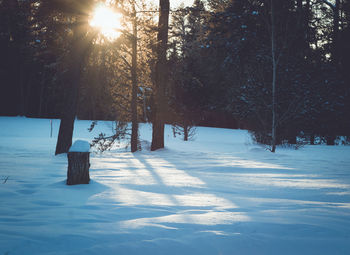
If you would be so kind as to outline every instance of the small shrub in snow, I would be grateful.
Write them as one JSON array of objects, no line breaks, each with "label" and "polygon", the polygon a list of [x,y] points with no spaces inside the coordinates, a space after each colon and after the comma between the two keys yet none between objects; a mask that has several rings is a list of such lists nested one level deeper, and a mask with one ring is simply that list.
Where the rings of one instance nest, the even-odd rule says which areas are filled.
[{"label": "small shrub in snow", "polygon": [[[258,145],[263,145],[266,150],[272,151],[271,143],[272,139],[271,134],[266,132],[260,131],[249,131],[250,134],[252,138],[253,143],[260,144]],[[303,139],[298,137],[295,144],[290,143],[287,139],[278,139],[277,144],[278,145],[283,148],[288,148],[297,150],[303,147],[308,143]]]},{"label": "small shrub in snow", "polygon": [[194,140],[194,138],[196,134],[196,128],[193,123],[186,125],[182,124],[184,123],[178,124],[180,123],[175,123],[172,125],[172,129],[174,138],[176,138],[176,136],[182,136],[184,141],[186,141],[190,140],[190,141]]},{"label": "small shrub in snow", "polygon": [[[116,125],[113,129],[113,134],[111,135],[107,135],[104,133],[100,133],[98,137],[95,137],[92,141],[91,147],[95,148],[96,149],[101,152],[107,151],[113,148],[114,145],[120,143],[123,139],[123,141],[128,140],[128,144],[130,144],[130,130],[128,127],[128,123],[126,122],[120,121],[116,121]],[[96,124],[98,124],[96,122],[92,122],[91,126],[88,130],[91,132]]]},{"label": "small shrub in snow", "polygon": [[350,145],[350,136],[337,136],[335,142],[336,145]]},{"label": "small shrub in snow", "polygon": [[305,146],[308,143],[306,143],[302,140],[297,140],[297,143],[296,144],[292,144],[288,143],[288,140],[284,140],[281,144],[280,147],[285,148],[297,150]]}]

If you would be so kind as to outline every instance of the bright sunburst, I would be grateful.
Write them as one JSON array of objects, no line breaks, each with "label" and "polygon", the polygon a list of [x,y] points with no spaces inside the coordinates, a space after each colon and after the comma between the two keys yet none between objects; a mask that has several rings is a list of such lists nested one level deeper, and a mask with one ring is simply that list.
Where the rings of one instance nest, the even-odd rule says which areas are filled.
[{"label": "bright sunburst", "polygon": [[122,27],[121,24],[121,14],[115,12],[110,8],[106,5],[102,4],[96,7],[94,11],[91,19],[89,23],[93,27],[98,28],[103,36],[105,36],[108,40],[112,41],[116,39],[120,36]]}]

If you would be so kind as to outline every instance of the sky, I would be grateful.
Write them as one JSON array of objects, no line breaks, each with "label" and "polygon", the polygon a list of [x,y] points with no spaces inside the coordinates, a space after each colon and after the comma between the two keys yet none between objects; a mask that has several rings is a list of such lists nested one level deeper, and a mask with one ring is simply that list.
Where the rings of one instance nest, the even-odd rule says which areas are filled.
[{"label": "sky", "polygon": [[180,3],[184,3],[185,6],[189,6],[192,5],[193,1],[194,0],[170,0],[170,4],[171,8],[176,8],[182,4]]}]

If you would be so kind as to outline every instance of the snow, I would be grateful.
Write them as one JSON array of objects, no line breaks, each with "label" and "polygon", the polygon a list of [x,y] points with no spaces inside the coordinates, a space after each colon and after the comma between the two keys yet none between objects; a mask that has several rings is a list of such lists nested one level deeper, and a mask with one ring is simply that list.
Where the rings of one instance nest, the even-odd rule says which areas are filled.
[{"label": "snow", "polygon": [[[15,117],[0,117],[0,254],[192,254],[318,254],[350,254],[350,146],[306,146],[297,150],[278,148],[277,153],[273,154],[252,143],[247,131],[198,127],[195,141],[186,142],[173,137],[170,127],[166,127],[166,148],[155,152],[146,150],[132,154],[122,147],[102,154],[91,151],[90,185],[65,186],[67,167],[66,155],[54,156],[54,152],[60,120],[53,120],[53,137],[50,139],[50,120]],[[74,140],[90,141],[101,132],[109,134],[112,128],[112,122],[99,122],[92,134],[88,132],[91,122],[78,120],[75,125]],[[143,146],[150,144],[152,126],[144,124],[139,128]]]},{"label": "snow", "polygon": [[90,143],[88,141],[82,140],[76,140],[71,147],[70,146],[69,152],[89,152],[90,150]]}]

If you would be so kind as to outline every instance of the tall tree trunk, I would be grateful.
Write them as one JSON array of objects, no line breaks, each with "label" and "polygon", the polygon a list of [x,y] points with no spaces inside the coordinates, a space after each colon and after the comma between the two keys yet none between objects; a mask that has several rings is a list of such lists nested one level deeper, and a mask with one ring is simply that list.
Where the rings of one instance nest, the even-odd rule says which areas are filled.
[{"label": "tall tree trunk", "polygon": [[326,138],[326,144],[329,145],[335,145],[335,141],[336,137],[335,135],[327,135]]},{"label": "tall tree trunk", "polygon": [[63,153],[67,153],[69,149],[72,144],[72,140],[74,127],[74,121],[76,116],[77,110],[77,105],[79,85],[80,78],[79,80],[80,69],[78,64],[71,66],[68,72],[70,77],[68,81],[66,81],[70,86],[66,86],[66,89],[69,89],[69,93],[66,93],[67,95],[63,109],[63,113],[62,113],[59,131],[56,147],[55,155]]},{"label": "tall tree trunk", "polygon": [[333,54],[332,58],[337,67],[338,67],[339,63],[338,41],[339,33],[340,7],[340,0],[336,0],[335,3],[333,11],[333,33],[332,54]]},{"label": "tall tree trunk", "polygon": [[312,134],[310,136],[310,145],[314,145],[315,143],[315,136],[316,135]]},{"label": "tall tree trunk", "polygon": [[297,0],[297,5],[298,21],[298,25],[301,25],[302,21],[303,13],[303,0]]},{"label": "tall tree trunk", "polygon": [[74,33],[74,36],[68,62],[68,69],[65,78],[65,83],[66,95],[65,102],[61,119],[58,137],[56,147],[55,155],[63,153],[67,153],[69,149],[72,144],[72,140],[74,127],[74,121],[76,116],[77,110],[78,95],[80,79],[81,69],[90,44],[89,39],[84,35],[84,30],[75,25],[73,29]]},{"label": "tall tree trunk", "polygon": [[312,0],[307,0],[306,3],[304,13],[304,35],[305,41],[307,44],[309,50],[310,47],[311,40],[310,33],[310,24],[311,12],[311,8],[310,1]]},{"label": "tall tree trunk", "polygon": [[157,51],[156,75],[155,82],[154,113],[152,129],[152,139],[151,150],[153,151],[164,147],[164,129],[165,119],[166,99],[165,90],[167,82],[168,75],[167,66],[167,60],[166,56],[168,39],[168,33],[169,11],[170,5],[169,0],[160,0],[158,31],[157,40],[158,40]]},{"label": "tall tree trunk", "polygon": [[131,69],[132,83],[132,96],[131,105],[132,123],[131,144],[131,152],[133,152],[137,151],[138,143],[138,126],[137,105],[137,92],[138,88],[137,73],[137,22],[136,15],[135,4],[134,2],[133,9],[133,26],[132,47],[132,65]]},{"label": "tall tree trunk", "polygon": [[43,110],[44,91],[45,91],[46,74],[46,70],[44,69],[42,77],[40,83],[40,93],[39,102],[38,117],[44,117]]},{"label": "tall tree trunk", "polygon": [[271,43],[272,63],[272,133],[272,137],[271,152],[275,152],[276,148],[276,74],[277,64],[276,57],[275,26],[275,19],[274,14],[275,16],[274,9],[274,0],[271,0]]},{"label": "tall tree trunk", "polygon": [[18,63],[19,67],[18,73],[19,77],[19,83],[20,93],[19,102],[20,112],[20,116],[26,116],[27,114],[28,109],[27,108],[27,83],[26,85],[27,80],[25,67],[25,63],[26,59],[24,55],[20,52],[21,60],[20,58],[20,63]]}]

